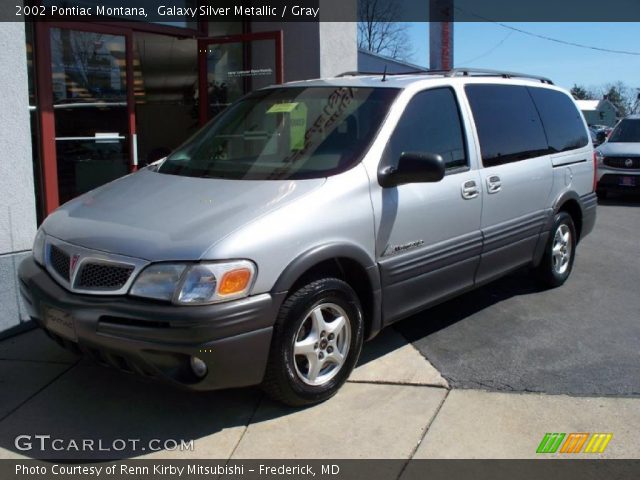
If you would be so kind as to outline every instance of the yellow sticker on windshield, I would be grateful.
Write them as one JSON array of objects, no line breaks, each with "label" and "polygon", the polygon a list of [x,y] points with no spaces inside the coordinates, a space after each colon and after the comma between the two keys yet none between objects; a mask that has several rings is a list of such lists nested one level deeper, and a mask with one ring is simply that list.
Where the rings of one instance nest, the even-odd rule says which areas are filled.
[{"label": "yellow sticker on windshield", "polygon": [[299,104],[298,108],[296,108],[289,114],[290,124],[290,150],[300,150],[304,148],[305,140],[307,117],[307,109],[305,104]]},{"label": "yellow sticker on windshield", "polygon": [[267,111],[267,113],[289,113],[293,111],[298,105],[298,103],[296,102],[293,102],[289,103],[281,103],[272,105]]}]

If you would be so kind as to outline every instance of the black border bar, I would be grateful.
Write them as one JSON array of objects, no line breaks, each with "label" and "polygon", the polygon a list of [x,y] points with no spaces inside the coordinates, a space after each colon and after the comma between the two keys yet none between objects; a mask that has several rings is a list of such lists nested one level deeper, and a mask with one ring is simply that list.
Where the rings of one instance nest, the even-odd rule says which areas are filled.
[{"label": "black border bar", "polygon": [[290,460],[131,460],[97,463],[46,462],[33,460],[0,460],[0,476],[3,480],[16,479],[56,479],[61,480],[92,479],[127,480],[174,479],[189,480],[216,479],[259,480],[289,478],[298,480],[307,478],[317,480],[424,480],[449,480],[456,479],[493,480],[507,479],[522,480],[534,480],[637,479],[640,475],[640,460],[547,459],[542,457],[538,460],[316,460],[295,459]]},{"label": "black border bar", "polygon": [[[79,22],[117,20],[149,22],[194,22],[203,20],[220,22],[237,21],[266,22],[308,22],[331,21],[354,22],[362,19],[362,8],[359,16],[358,5],[361,0],[24,0],[1,0],[0,5],[0,21],[27,21],[31,22],[62,21],[75,21]],[[420,22],[439,21],[472,22],[640,22],[640,1],[632,0],[506,0],[378,0],[383,4],[391,3],[394,8],[379,8],[369,19],[376,21]],[[128,9],[131,14],[118,14],[118,9]],[[59,15],[61,6],[67,7],[66,15]],[[28,6],[28,11],[19,7],[23,2]],[[139,9],[144,10],[144,15],[139,14]],[[189,10],[178,11],[186,6]]]}]

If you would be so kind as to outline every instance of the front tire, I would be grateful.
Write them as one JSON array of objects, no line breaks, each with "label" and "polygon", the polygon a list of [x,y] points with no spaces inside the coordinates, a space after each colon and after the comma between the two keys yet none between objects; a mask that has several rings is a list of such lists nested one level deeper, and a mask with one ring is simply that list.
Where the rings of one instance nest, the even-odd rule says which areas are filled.
[{"label": "front tire", "polygon": [[547,286],[553,288],[562,285],[568,278],[572,270],[575,254],[577,239],[575,227],[572,218],[567,212],[561,211],[555,215],[553,227],[552,227],[543,258],[536,272],[541,281]]},{"label": "front tire", "polygon": [[326,278],[310,282],[292,293],[283,303],[276,321],[269,359],[262,387],[274,399],[292,406],[303,406],[322,402],[335,394],[344,383],[355,366],[362,348],[364,333],[364,322],[360,302],[354,290],[345,282],[336,278]]}]

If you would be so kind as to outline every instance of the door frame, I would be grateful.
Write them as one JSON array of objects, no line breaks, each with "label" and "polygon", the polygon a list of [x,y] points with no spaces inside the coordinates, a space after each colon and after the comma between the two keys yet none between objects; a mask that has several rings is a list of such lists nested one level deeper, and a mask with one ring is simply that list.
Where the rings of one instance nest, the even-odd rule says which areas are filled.
[{"label": "door frame", "polygon": [[[206,37],[198,38],[198,51],[199,101],[199,120],[200,126],[204,125],[208,120],[209,107],[207,68],[207,46],[212,45],[234,43],[248,43],[253,41],[268,40],[273,40],[275,43],[275,70],[276,84],[281,84],[284,80],[283,49],[283,34],[282,30],[275,31],[261,32],[215,37]],[[248,61],[245,57],[244,62]]]},{"label": "door frame", "polygon": [[37,103],[37,112],[41,135],[39,147],[42,166],[44,208],[46,216],[59,206],[59,194],[57,160],[55,133],[55,119],[53,101],[53,95],[51,41],[51,29],[57,28],[122,36],[125,38],[125,71],[127,98],[127,133],[129,141],[129,167],[131,172],[137,170],[137,158],[135,154],[135,137],[136,133],[135,110],[133,83],[133,53],[132,44],[133,29],[91,23],[69,22],[34,22],[35,28],[35,59]]}]

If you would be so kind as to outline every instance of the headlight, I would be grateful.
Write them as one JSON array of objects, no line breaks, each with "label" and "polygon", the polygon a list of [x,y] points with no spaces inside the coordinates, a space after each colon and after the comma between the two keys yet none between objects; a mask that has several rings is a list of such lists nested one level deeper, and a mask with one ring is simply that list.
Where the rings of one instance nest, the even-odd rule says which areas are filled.
[{"label": "headlight", "polygon": [[149,266],[143,270],[136,280],[130,292],[131,295],[162,300],[171,300],[173,297],[178,284],[186,267],[184,264],[156,264]]},{"label": "headlight", "polygon": [[247,296],[254,280],[256,269],[252,262],[244,260],[230,262],[187,264],[154,264],[143,270],[136,280],[130,292],[131,295],[164,300],[171,300],[175,303],[193,305],[215,303],[239,298]]},{"label": "headlight", "polygon": [[35,261],[43,267],[45,263],[44,256],[45,246],[45,242],[46,236],[41,227],[37,232],[35,237],[33,246],[32,250]]}]

